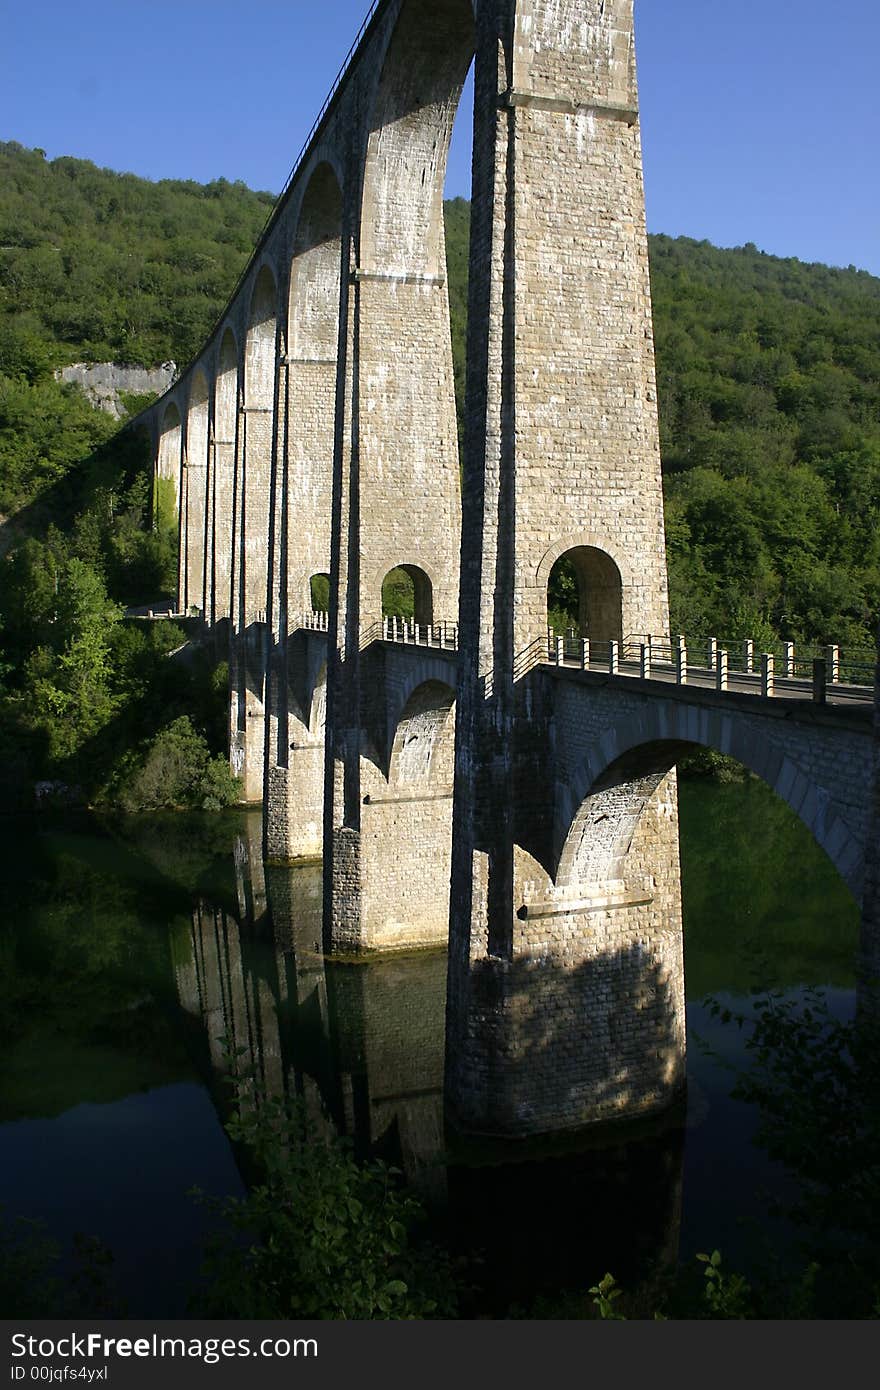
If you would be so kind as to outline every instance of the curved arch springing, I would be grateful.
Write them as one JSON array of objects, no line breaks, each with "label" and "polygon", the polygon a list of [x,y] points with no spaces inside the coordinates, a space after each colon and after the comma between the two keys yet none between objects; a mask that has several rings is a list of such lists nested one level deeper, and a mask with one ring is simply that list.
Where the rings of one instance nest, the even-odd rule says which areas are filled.
[{"label": "curved arch springing", "polygon": [[428,7],[419,0],[406,0],[387,50],[371,116],[364,184],[361,261],[366,268],[401,273],[435,275],[444,273],[444,252],[442,202],[447,156],[454,118],[475,46],[472,0],[436,0]]},{"label": "curved arch springing", "polygon": [[185,461],[186,492],[185,499],[185,532],[183,538],[185,549],[185,559],[182,569],[184,582],[183,609],[188,612],[197,608],[201,613],[205,607],[205,577],[206,529],[208,510],[208,450],[209,388],[205,371],[199,368],[193,376],[190,388],[187,417]]},{"label": "curved arch springing", "polygon": [[215,620],[228,617],[231,611],[231,595],[234,477],[238,390],[238,351],[233,331],[227,327],[221,340],[214,391],[213,477],[211,490],[213,515],[210,520],[212,574],[209,573],[207,597]]},{"label": "curved arch springing", "polygon": [[159,485],[155,488],[153,508],[156,525],[168,525],[177,514],[180,495],[180,479],[182,464],[182,431],[180,411],[174,402],[170,402],[164,412],[160,433],[156,473],[157,479],[173,483],[173,491]]},{"label": "curved arch springing", "polygon": [[396,617],[412,620],[421,625],[430,625],[433,621],[433,588],[430,578],[424,570],[417,566],[407,563],[395,567],[386,574],[382,584],[382,617]]},{"label": "curved arch springing", "polygon": [[628,851],[645,807],[684,752],[699,746],[725,752],[766,782],[792,809],[826,853],[858,900],[865,864],[859,838],[822,789],[797,764],[792,756],[783,757],[740,720],[732,718],[713,734],[707,718],[695,729],[691,711],[672,704],[662,710],[651,709],[630,724],[625,719],[605,734],[577,769],[559,808],[563,821],[558,841],[561,845],[556,880],[560,886],[622,877]]},{"label": "curved arch springing", "polygon": [[214,417],[215,421],[215,435],[218,442],[234,444],[236,413],[238,366],[238,350],[232,329],[227,327],[221,340],[215,384]]},{"label": "curved arch springing", "polygon": [[275,278],[269,266],[264,264],[256,278],[251,302],[245,355],[244,378],[245,407],[252,410],[271,409],[274,399],[276,348],[277,291]]},{"label": "curved arch springing", "polygon": [[336,174],[329,164],[321,163],[312,174],[302,202],[293,249],[288,310],[288,348],[292,359],[319,364],[336,359],[338,346],[341,257],[342,193]]},{"label": "curved arch springing", "polygon": [[394,737],[389,765],[389,784],[393,786],[436,785],[451,786],[454,768],[454,712],[455,692],[449,685],[431,678],[420,684],[410,695],[402,711]]},{"label": "curved arch springing", "polygon": [[548,626],[560,634],[573,629],[576,635],[598,642],[622,641],[622,581],[620,571],[614,559],[605,551],[593,546],[580,545],[571,548],[557,558],[550,571],[547,587]]}]

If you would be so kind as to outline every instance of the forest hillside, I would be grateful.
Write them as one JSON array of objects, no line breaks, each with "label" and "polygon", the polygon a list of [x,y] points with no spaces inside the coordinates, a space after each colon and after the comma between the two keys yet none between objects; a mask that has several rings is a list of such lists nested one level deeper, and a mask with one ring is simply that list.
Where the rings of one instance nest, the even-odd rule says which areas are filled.
[{"label": "forest hillside", "polygon": [[[871,647],[880,581],[880,280],[853,268],[836,269],[768,256],[749,246],[723,251],[707,243],[653,235],[650,244],[673,629],[732,641],[744,636]],[[67,530],[88,492],[81,480],[96,477],[92,491],[113,481],[116,422],[90,407],[78,388],[55,381],[53,369],[76,360],[155,364],[171,359],[183,366],[206,338],[272,207],[272,196],[235,183],[151,182],[70,158],[54,159],[12,143],[0,146],[0,513],[13,516],[42,497],[55,499],[53,517]],[[457,388],[463,394],[469,205],[459,198],[446,204],[450,299]],[[112,461],[94,474],[95,454]]]}]

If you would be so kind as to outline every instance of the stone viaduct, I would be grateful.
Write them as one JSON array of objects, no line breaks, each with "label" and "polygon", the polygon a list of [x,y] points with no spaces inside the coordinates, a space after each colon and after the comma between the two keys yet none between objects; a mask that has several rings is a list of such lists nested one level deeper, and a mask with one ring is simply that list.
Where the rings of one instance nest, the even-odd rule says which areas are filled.
[{"label": "stone viaduct", "polygon": [[[664,1108],[684,1084],[684,1016],[675,760],[694,744],[728,751],[769,781],[804,819],[859,899],[863,894],[874,780],[870,706],[817,705],[804,690],[730,689],[688,685],[679,653],[677,684],[662,683],[645,663],[646,634],[668,635],[667,584],[631,0],[377,0],[211,340],[143,419],[154,431],[157,477],[173,480],[180,518],[179,606],[229,638],[230,752],[249,801],[263,800],[266,859],[323,866],[323,947],[334,954],[449,943],[445,1082],[448,1111],[463,1130],[513,1135],[561,1129]],[[459,459],[446,283],[442,191],[453,120],[471,61],[476,61],[465,443]],[[579,631],[598,658],[573,667],[547,646],[548,580],[563,561],[579,590]],[[411,618],[390,617],[382,589],[390,573],[410,589]],[[643,657],[638,680],[620,673],[616,656],[635,640]],[[876,930],[864,948],[877,966]]]}]

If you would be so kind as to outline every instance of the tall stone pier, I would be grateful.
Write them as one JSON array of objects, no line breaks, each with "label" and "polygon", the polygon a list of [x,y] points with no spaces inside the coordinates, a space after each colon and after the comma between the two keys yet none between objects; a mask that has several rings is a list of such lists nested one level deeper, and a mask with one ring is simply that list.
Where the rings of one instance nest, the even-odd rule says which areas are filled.
[{"label": "tall stone pier", "polygon": [[629,635],[668,632],[667,591],[651,314],[631,0],[490,0],[477,6],[474,154],[460,616],[461,669],[457,718],[445,1095],[453,1122],[465,1130],[514,1135],[569,1128],[666,1107],[683,1085],[684,1017],[676,790],[668,762],[646,771],[644,812],[626,820],[618,775],[576,807],[569,802],[558,750],[566,737],[565,714],[529,657],[547,639],[547,585],[554,566],[565,560],[579,587],[582,636],[606,650]]}]

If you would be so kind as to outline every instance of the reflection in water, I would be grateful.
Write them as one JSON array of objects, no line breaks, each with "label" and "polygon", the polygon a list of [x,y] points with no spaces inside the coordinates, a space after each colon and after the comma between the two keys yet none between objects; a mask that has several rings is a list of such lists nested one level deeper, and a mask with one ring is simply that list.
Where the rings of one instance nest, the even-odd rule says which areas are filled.
[{"label": "reflection in water", "polygon": [[463,1144],[449,1152],[443,1122],[446,953],[423,951],[353,963],[325,960],[320,951],[322,875],[319,862],[288,869],[262,865],[258,821],[236,835],[234,853],[237,915],[201,896],[194,907],[189,945],[179,942],[175,968],[181,1006],[202,1025],[205,1055],[215,1079],[235,1073],[253,1104],[263,1095],[302,1097],[316,1138],[330,1124],[350,1138],[360,1156],[377,1155],[399,1168],[426,1202],[439,1231],[459,1249],[482,1249],[487,1286],[499,1312],[518,1300],[566,1286],[583,1289],[587,1273],[613,1266],[622,1278],[634,1280],[650,1268],[673,1264],[677,1258],[683,1145],[680,1125],[652,1126],[649,1135],[615,1131],[613,1141],[502,1145]]},{"label": "reflection in water", "polygon": [[[230,1149],[204,1087],[223,1113],[230,1067],[255,1102],[268,1093],[302,1096],[315,1136],[331,1125],[351,1138],[360,1154],[377,1153],[401,1169],[430,1206],[437,1234],[460,1251],[484,1251],[478,1311],[528,1305],[535,1294],[561,1289],[585,1289],[609,1268],[630,1289],[649,1267],[718,1244],[729,1268],[748,1268],[756,1245],[737,1223],[744,1214],[765,1224],[762,1188],[780,1192],[780,1171],[752,1142],[757,1116],[728,1094],[742,1058],[742,1035],[713,1021],[697,1001],[709,991],[738,1008],[755,977],[794,992],[805,983],[835,986],[835,1013],[850,1009],[858,913],[831,866],[787,808],[756,782],[719,787],[682,782],[681,815],[689,1033],[688,1124],[637,1137],[630,1128],[595,1149],[573,1139],[551,1144],[451,1145],[441,1126],[445,974],[444,952],[413,953],[354,965],[325,961],[321,953],[321,872],[316,863],[290,870],[262,869],[259,814],[144,818],[103,829],[88,817],[8,821],[5,839],[16,871],[0,877],[0,1186],[7,1213],[41,1218],[68,1249],[73,1230],[99,1236],[112,1249],[129,1316],[183,1316],[210,1220],[185,1194],[194,1184],[216,1194],[241,1192]],[[706,1033],[722,1061],[700,1052],[694,1032]]]}]

